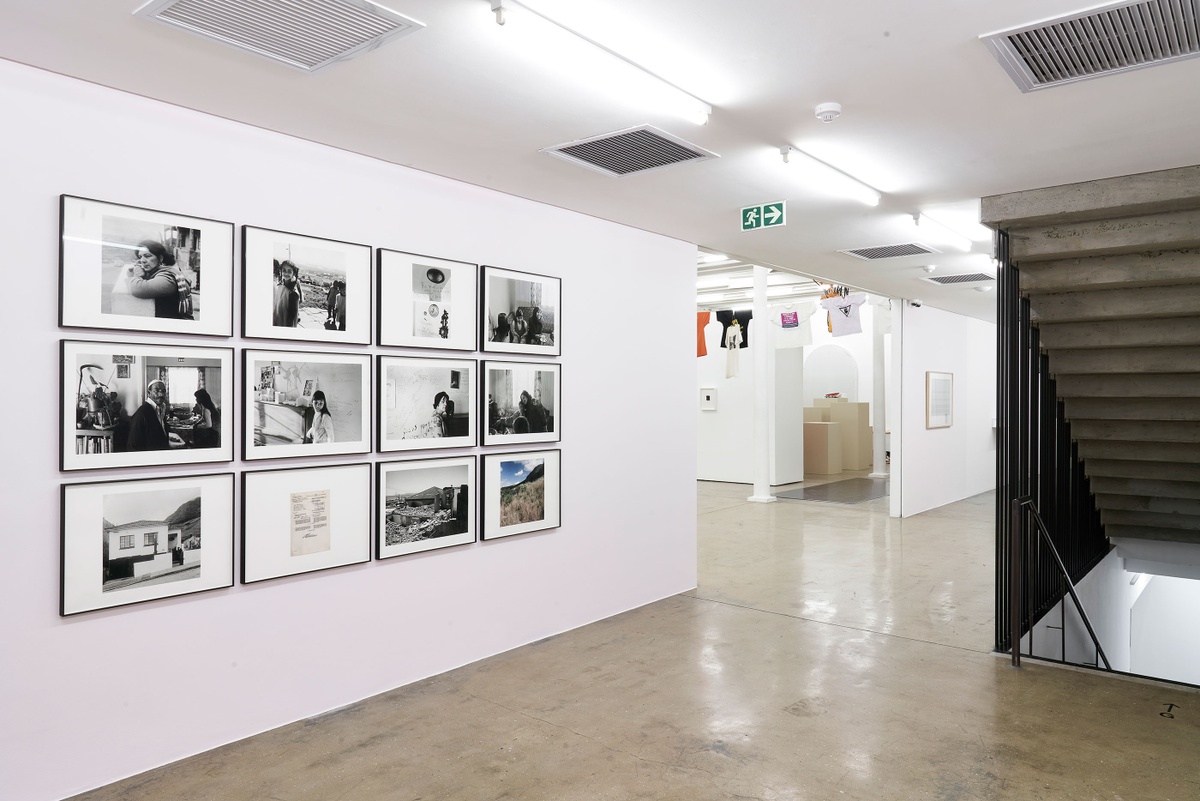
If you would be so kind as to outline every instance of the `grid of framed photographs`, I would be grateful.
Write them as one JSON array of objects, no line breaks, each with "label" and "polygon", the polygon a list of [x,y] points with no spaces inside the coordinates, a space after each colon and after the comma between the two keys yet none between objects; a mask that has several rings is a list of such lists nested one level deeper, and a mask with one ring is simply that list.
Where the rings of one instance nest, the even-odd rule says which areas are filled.
[{"label": "grid of framed photographs", "polygon": [[[241,433],[241,461],[298,460],[295,466],[193,475],[103,476],[103,480],[61,484],[61,612],[64,616],[233,586],[235,541],[240,544],[240,581],[250,583],[352,565],[381,560],[559,527],[561,516],[561,451],[479,452],[472,449],[560,442],[561,364],[540,360],[561,355],[561,279],[380,248],[329,239],[242,225],[241,334],[246,339],[291,340],[288,350],[211,346],[194,337],[233,337],[235,224],[65,195],[61,197],[60,326],[118,333],[121,341],[62,339],[60,373],[60,468],[63,472],[199,466],[235,462],[234,437]],[[330,464],[329,457],[449,450],[445,456]],[[444,357],[423,350],[518,355],[535,361],[501,361],[468,356]],[[235,374],[236,351],[241,350],[240,388]],[[240,482],[240,527],[234,522]],[[160,336],[137,342],[140,331]]]}]

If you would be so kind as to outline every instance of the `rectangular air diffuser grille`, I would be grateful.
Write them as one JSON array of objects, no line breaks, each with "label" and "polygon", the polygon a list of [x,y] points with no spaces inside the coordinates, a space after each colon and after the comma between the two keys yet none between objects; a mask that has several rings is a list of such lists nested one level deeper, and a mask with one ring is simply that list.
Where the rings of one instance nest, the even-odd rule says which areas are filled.
[{"label": "rectangular air diffuser grille", "polygon": [[1200,55],[1200,0],[1128,0],[1072,15],[983,36],[984,43],[1023,92],[1193,57]]},{"label": "rectangular air diffuser grille", "polygon": [[876,260],[934,253],[939,251],[919,243],[905,243],[892,245],[838,251],[864,260]]},{"label": "rectangular air diffuser grille", "polygon": [[365,0],[174,0],[153,0],[134,13],[307,71],[314,71],[378,46],[388,39],[419,30],[423,24]]},{"label": "rectangular air diffuser grille", "polygon": [[633,128],[543,149],[547,153],[612,176],[623,176],[687,162],[717,158],[715,154],[649,125]]},{"label": "rectangular air diffuser grille", "polygon": [[962,283],[991,281],[995,279],[992,275],[981,273],[967,274],[949,275],[923,278],[922,280],[941,285],[950,285]]}]

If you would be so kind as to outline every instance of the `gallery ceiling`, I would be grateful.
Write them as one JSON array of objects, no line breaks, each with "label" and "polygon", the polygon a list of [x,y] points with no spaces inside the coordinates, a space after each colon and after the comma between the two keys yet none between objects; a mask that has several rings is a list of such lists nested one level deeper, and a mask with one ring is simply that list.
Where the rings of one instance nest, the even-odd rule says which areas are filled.
[{"label": "gallery ceiling", "polygon": [[[938,285],[930,277],[993,273],[990,241],[972,241],[967,252],[952,248],[933,224],[912,225],[917,212],[969,233],[981,196],[1200,163],[1200,59],[1185,60],[1024,93],[991,55],[979,36],[1087,9],[1086,0],[928,0],[906,4],[875,0],[839,4],[773,0],[737,4],[712,0],[529,0],[527,4],[673,83],[712,107],[708,123],[700,126],[669,115],[662,99],[641,99],[601,62],[611,58],[513,4],[499,26],[490,0],[381,0],[381,4],[424,25],[342,62],[310,73],[138,16],[139,0],[4,0],[0,8],[0,54],[3,58],[695,243],[749,263],[805,274],[979,318],[994,318],[994,293],[975,291],[985,280]],[[644,125],[717,156],[614,177],[544,153],[542,149]],[[780,147],[798,148],[879,191],[880,201],[873,207],[839,195],[801,155],[784,165]],[[786,200],[786,225],[742,232],[741,208]],[[841,252],[912,243],[925,245],[934,252],[867,260]],[[262,0],[210,0],[227,11],[279,3]],[[826,124],[813,111],[826,101],[841,104],[841,116]],[[1194,11],[1196,0],[1152,0]],[[633,71],[634,82],[656,83]]]}]

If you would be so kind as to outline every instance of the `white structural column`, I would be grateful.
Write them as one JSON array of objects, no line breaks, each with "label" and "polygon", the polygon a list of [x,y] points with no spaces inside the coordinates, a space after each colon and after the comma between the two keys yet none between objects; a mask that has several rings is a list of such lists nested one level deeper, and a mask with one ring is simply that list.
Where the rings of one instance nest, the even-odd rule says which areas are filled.
[{"label": "white structural column", "polygon": [[769,347],[768,330],[767,293],[769,269],[754,265],[754,289],[753,312],[754,344],[752,348],[754,401],[753,410],[753,462],[754,494],[747,499],[751,501],[767,503],[777,500],[770,492],[771,450],[770,399],[774,392],[769,371],[769,359],[773,354]]},{"label": "white structural column", "polygon": [[890,315],[890,310],[879,304],[872,304],[873,312],[872,350],[873,354],[873,393],[872,401],[873,455],[871,478],[882,478],[888,475],[885,452],[886,448],[885,443],[886,418],[885,409],[885,367],[884,338],[885,316]]}]

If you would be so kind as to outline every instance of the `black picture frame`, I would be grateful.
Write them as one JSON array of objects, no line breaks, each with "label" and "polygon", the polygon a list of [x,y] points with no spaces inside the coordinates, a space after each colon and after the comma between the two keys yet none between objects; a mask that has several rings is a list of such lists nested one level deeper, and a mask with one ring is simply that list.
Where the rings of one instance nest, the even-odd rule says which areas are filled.
[{"label": "black picture frame", "polygon": [[562,365],[554,362],[522,362],[485,360],[481,362],[480,397],[482,442],[484,446],[561,442]]},{"label": "black picture frame", "polygon": [[389,347],[409,347],[467,351],[475,351],[478,339],[478,265],[470,263],[381,248],[377,251],[376,336],[379,345]]},{"label": "black picture frame", "polygon": [[371,562],[372,505],[371,464],[364,463],[327,465],[248,471],[242,472],[241,539],[241,583],[246,584]]},{"label": "black picture frame", "polygon": [[[372,359],[369,353],[269,350],[248,348],[243,351],[242,399],[243,403],[242,458],[247,461],[273,459],[370,453],[372,449]],[[319,401],[329,414],[318,417],[315,412]]]},{"label": "black picture frame", "polygon": [[[60,340],[60,469],[65,472],[90,469],[232,462],[235,425],[234,404],[234,352],[232,348],[122,342]],[[157,402],[150,396],[151,384],[164,383],[166,410],[164,417],[157,414]],[[197,389],[204,389],[211,399],[213,411],[198,412]]]},{"label": "black picture frame", "polygon": [[[561,449],[497,453],[485,453],[483,457],[480,483],[483,487],[482,506],[481,538],[486,541],[561,527]],[[540,465],[541,475],[535,475]]]},{"label": "black picture frame", "polygon": [[481,295],[480,350],[487,353],[553,356],[561,356],[562,278],[483,265],[481,269]]},{"label": "black picture frame", "polygon": [[211,474],[62,484],[60,498],[60,613],[63,617],[231,587],[234,580],[234,473]]},{"label": "black picture frame", "polygon": [[473,455],[429,459],[383,462],[377,463],[375,559],[381,560],[478,542],[478,494],[477,458]]},{"label": "black picture frame", "polygon": [[476,387],[478,383],[477,361],[471,359],[448,359],[384,355],[378,355],[377,450],[382,453],[419,450],[472,447],[478,443],[479,418]]},{"label": "black picture frame", "polygon": [[[242,225],[242,334],[247,338],[363,345],[371,344],[372,328],[373,259],[372,246],[254,226]],[[297,292],[294,302],[280,297],[287,294],[280,279],[287,270],[285,262],[292,264],[299,277],[295,284]],[[339,284],[342,291],[341,302],[335,297]]]},{"label": "black picture frame", "polygon": [[59,326],[67,328],[155,332],[222,337],[233,336],[234,223],[64,194],[60,198],[59,283]]}]

